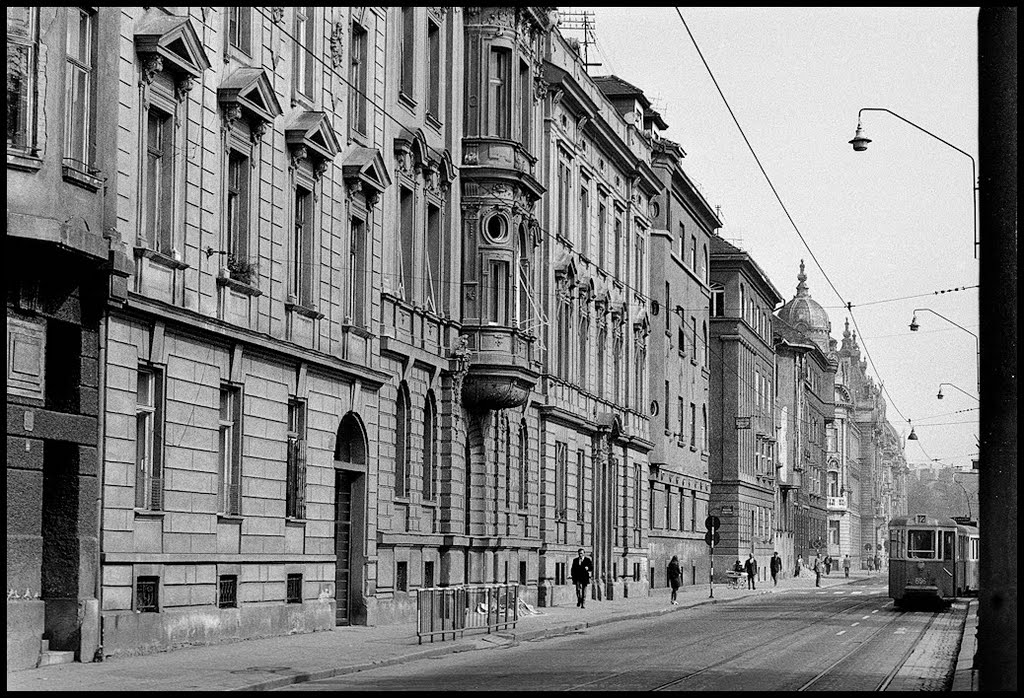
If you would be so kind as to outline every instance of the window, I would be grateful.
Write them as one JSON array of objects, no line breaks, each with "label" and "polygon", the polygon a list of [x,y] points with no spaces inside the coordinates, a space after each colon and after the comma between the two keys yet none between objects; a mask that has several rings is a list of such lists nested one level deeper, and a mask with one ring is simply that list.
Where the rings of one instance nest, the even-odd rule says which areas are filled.
[{"label": "window", "polygon": [[[598,210],[598,227],[597,231],[598,235],[597,248],[598,246],[598,266],[603,269],[606,263],[606,254],[607,216],[607,207],[603,200],[599,203]],[[619,274],[616,269],[616,276]],[[616,245],[618,244],[616,236]]]},{"label": "window", "polygon": [[642,472],[642,467],[638,464],[634,466],[633,499],[633,524],[635,529],[640,529],[642,525],[642,502],[641,495],[643,483]]},{"label": "window", "polygon": [[136,497],[135,506],[140,509],[161,510],[163,489],[162,482],[163,409],[163,388],[162,373],[150,368],[139,368],[137,376],[136,419]]},{"label": "window", "polygon": [[828,522],[829,528],[829,540],[830,544],[838,546],[840,543],[840,522],[831,520]]},{"label": "window", "polygon": [[248,222],[250,173],[249,158],[236,151],[230,151],[228,159],[227,197],[226,205],[227,243],[225,248],[229,254],[228,267],[234,271],[231,267],[239,268],[243,265],[248,265]]},{"label": "window", "polygon": [[622,255],[624,243],[622,239],[622,218],[616,215],[614,223],[614,233],[613,237],[614,253],[614,277],[621,280],[623,271],[622,266]]},{"label": "window", "polygon": [[218,579],[218,608],[238,608],[237,593],[237,575],[220,575]]},{"label": "window", "polygon": [[135,611],[140,613],[159,612],[159,576],[139,576],[136,580]]},{"label": "window", "polygon": [[414,99],[414,78],[416,57],[415,52],[415,7],[402,7],[402,33],[400,73],[400,93],[410,99]]},{"label": "window", "polygon": [[288,403],[287,451],[286,516],[290,518],[305,519],[306,465],[306,402],[294,399],[290,399]]},{"label": "window", "polygon": [[424,561],[423,582],[423,588],[432,588],[434,585],[434,561]]},{"label": "window", "polygon": [[363,219],[352,217],[350,227],[349,276],[346,315],[350,324],[361,327],[366,326],[366,280],[367,276],[366,241],[366,224]]},{"label": "window", "polygon": [[251,7],[227,7],[228,41],[229,45],[247,55],[251,55],[251,45],[250,41],[251,27]]},{"label": "window", "polygon": [[505,507],[507,512],[511,508],[513,487],[512,466],[512,453],[511,432],[510,423],[507,415],[502,415],[500,426],[504,437],[505,475],[504,490],[505,488]]},{"label": "window", "polygon": [[576,506],[577,520],[581,522],[585,521],[585,451],[581,449],[577,451],[576,493]]},{"label": "window", "polygon": [[689,437],[691,449],[697,449],[696,432],[696,406],[694,403],[690,403],[690,424]]},{"label": "window", "polygon": [[704,453],[708,451],[708,427],[707,406],[702,404],[702,419],[701,442],[701,449]]},{"label": "window", "polygon": [[708,340],[708,332],[707,323],[705,320],[702,324],[703,357],[704,357],[703,365],[706,367],[710,367],[710,350]]},{"label": "window", "polygon": [[147,143],[144,174],[143,231],[146,247],[163,252],[170,252],[172,245],[172,212],[174,204],[174,153],[173,120],[171,115],[154,107],[149,107],[147,119]]},{"label": "window", "polygon": [[531,331],[532,310],[534,305],[533,296],[533,257],[532,242],[525,226],[521,225],[518,239],[519,249],[519,273],[518,284],[519,290],[517,306],[516,319],[518,326],[521,330]]},{"label": "window", "polygon": [[441,61],[440,29],[436,23],[428,20],[427,25],[428,73],[427,96],[427,113],[436,119],[440,119]]},{"label": "window", "polygon": [[691,315],[691,327],[693,342],[693,351],[691,357],[691,361],[695,364],[697,363],[698,351],[698,339],[696,322],[696,318]]},{"label": "window", "polygon": [[312,304],[314,271],[312,258],[313,252],[313,195],[311,191],[302,186],[296,186],[294,198],[294,224],[291,255],[292,266],[291,281],[291,293],[299,304],[308,305]]},{"label": "window", "polygon": [[606,365],[607,339],[607,332],[606,327],[599,323],[598,327],[596,349],[596,372],[594,378],[596,382],[596,390],[598,397],[605,398]]},{"label": "window", "polygon": [[400,222],[398,260],[400,268],[399,280],[400,286],[399,292],[404,301],[415,302],[419,296],[415,292],[415,247],[414,194],[411,190],[404,187],[399,187],[399,202]]},{"label": "window", "polygon": [[714,285],[711,290],[711,306],[710,311],[711,317],[723,317],[725,313],[725,291],[723,287]]},{"label": "window", "polygon": [[37,33],[38,7],[7,7],[7,52],[8,56],[7,71],[7,143],[9,148],[30,151],[35,149],[35,100],[38,44]]},{"label": "window", "polygon": [[398,390],[396,413],[396,456],[395,460],[396,465],[394,489],[396,498],[405,498],[409,497],[410,481],[410,454],[411,414],[406,385],[403,381]]},{"label": "window", "polygon": [[681,220],[679,223],[679,253],[680,259],[685,261],[685,232],[686,226]]},{"label": "window", "polygon": [[525,560],[521,560],[519,564],[519,585],[527,585],[527,563]]},{"label": "window", "polygon": [[433,500],[436,495],[435,484],[438,461],[438,432],[437,425],[436,404],[433,392],[428,392],[424,408],[423,442],[423,487],[422,494],[424,500]]},{"label": "window", "polygon": [[697,493],[696,489],[691,491],[692,497],[692,501],[690,509],[690,530],[696,530],[697,512]]},{"label": "window", "polygon": [[577,340],[579,349],[577,373],[578,377],[578,384],[581,388],[586,389],[589,376],[588,351],[589,347],[590,327],[590,315],[586,300],[581,298],[579,312],[579,335]]},{"label": "window", "polygon": [[579,200],[580,208],[579,212],[580,218],[580,251],[584,256],[588,255],[589,230],[589,184],[586,179],[583,179],[580,190]]},{"label": "window", "polygon": [[511,92],[512,88],[511,73],[511,63],[512,53],[509,49],[492,47],[490,51],[489,64],[488,115],[488,134],[502,138],[511,138]]},{"label": "window", "polygon": [[300,94],[311,99],[314,92],[313,88],[315,57],[315,7],[296,7],[295,11],[294,28],[295,51],[293,77],[294,89]]},{"label": "window", "polygon": [[688,530],[689,519],[686,516],[686,490],[681,488],[679,493],[678,504],[678,511],[679,529],[684,531]]},{"label": "window", "polygon": [[408,562],[404,561],[396,562],[395,590],[404,592],[408,591]]},{"label": "window", "polygon": [[518,460],[519,468],[518,497],[518,507],[521,509],[526,509],[528,505],[529,461],[528,463],[529,451],[529,438],[528,427],[525,421],[520,424],[519,433],[519,456]]},{"label": "window", "polygon": [[241,489],[240,484],[241,458],[241,392],[238,387],[222,385],[220,391],[218,482],[218,511],[223,514],[232,515],[240,514]]},{"label": "window", "polygon": [[303,575],[300,573],[290,573],[287,575],[286,588],[286,603],[292,604],[302,603],[303,589]]},{"label": "window", "polygon": [[532,150],[531,145],[531,128],[533,100],[533,80],[530,67],[526,62],[521,61],[519,73],[520,81],[520,107],[521,111],[520,140],[523,146],[528,152]]},{"label": "window", "polygon": [[706,283],[709,283],[709,262],[708,249],[706,243],[703,247],[703,256],[701,272],[700,278]]},{"label": "window", "polygon": [[508,325],[509,264],[505,261],[491,260],[489,267],[490,279],[489,307],[488,318],[491,324]]},{"label": "window", "polygon": [[691,235],[690,258],[690,268],[696,275],[697,269],[697,239],[695,235]]},{"label": "window", "polygon": [[367,133],[368,75],[368,42],[367,31],[357,23],[353,22],[351,30],[351,43],[350,48],[351,62],[349,74],[349,93],[350,123],[355,130],[362,135]]},{"label": "window", "polygon": [[558,229],[556,233],[567,239],[569,238],[568,230],[569,226],[570,190],[571,175],[569,165],[564,158],[560,157],[558,164]]},{"label": "window", "polygon": [[556,520],[565,520],[567,513],[567,459],[568,445],[563,442],[556,442],[555,447],[555,516]]},{"label": "window", "polygon": [[638,293],[643,294],[645,286],[645,272],[644,259],[645,247],[643,230],[636,237],[635,245],[636,249],[636,254],[634,260],[634,283]]},{"label": "window", "polygon": [[425,268],[423,276],[427,289],[427,307],[436,313],[443,305],[444,290],[443,285],[447,279],[442,266],[442,258],[444,246],[442,238],[441,213],[440,207],[428,203],[426,221],[426,240],[425,244],[426,252],[424,256]]},{"label": "window", "polygon": [[684,397],[680,396],[677,399],[678,434],[678,440],[681,445],[685,445],[686,432],[685,427],[686,420],[685,405]]},{"label": "window", "polygon": [[674,528],[672,518],[673,509],[672,505],[673,501],[672,488],[671,486],[666,485],[664,502],[665,506],[665,511],[664,528],[670,530]]},{"label": "window", "polygon": [[93,130],[94,14],[80,7],[68,7],[67,12],[66,53],[67,63],[65,102],[65,139],[64,162],[77,170],[88,172],[95,159]]},{"label": "window", "polygon": [[670,382],[665,380],[664,387],[664,427],[666,431],[670,429],[671,425],[670,416],[671,412],[670,407]]}]

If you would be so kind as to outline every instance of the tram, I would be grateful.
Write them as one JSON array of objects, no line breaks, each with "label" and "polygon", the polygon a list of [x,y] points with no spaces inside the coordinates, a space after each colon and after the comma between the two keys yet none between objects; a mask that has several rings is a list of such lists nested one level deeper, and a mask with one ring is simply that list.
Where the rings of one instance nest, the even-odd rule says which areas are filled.
[{"label": "tram", "polygon": [[939,602],[948,603],[958,596],[978,593],[978,559],[979,543],[978,530],[975,526],[957,523],[954,519],[934,517],[923,513],[893,518],[889,524],[889,595],[897,606],[910,601]]}]

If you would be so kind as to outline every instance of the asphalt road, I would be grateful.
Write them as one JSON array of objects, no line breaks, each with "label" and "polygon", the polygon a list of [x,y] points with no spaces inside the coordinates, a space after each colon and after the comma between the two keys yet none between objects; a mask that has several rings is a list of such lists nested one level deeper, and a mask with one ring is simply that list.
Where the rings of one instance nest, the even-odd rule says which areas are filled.
[{"label": "asphalt road", "polygon": [[653,618],[615,623],[560,637],[515,644],[494,637],[495,650],[467,652],[291,686],[281,690],[427,690],[472,691],[503,690],[739,690],[764,691],[833,690],[884,691],[940,612],[933,610],[896,611],[878,579],[865,584],[763,595],[740,601],[700,606]]}]

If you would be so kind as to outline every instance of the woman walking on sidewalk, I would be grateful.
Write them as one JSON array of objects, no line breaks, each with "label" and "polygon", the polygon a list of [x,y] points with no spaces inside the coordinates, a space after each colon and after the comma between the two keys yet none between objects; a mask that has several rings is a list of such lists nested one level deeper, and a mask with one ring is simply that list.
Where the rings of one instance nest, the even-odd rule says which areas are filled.
[{"label": "woman walking on sidewalk", "polygon": [[670,601],[671,605],[678,605],[677,598],[677,594],[681,581],[681,571],[677,556],[673,555],[668,565],[668,579],[671,589],[671,597]]}]

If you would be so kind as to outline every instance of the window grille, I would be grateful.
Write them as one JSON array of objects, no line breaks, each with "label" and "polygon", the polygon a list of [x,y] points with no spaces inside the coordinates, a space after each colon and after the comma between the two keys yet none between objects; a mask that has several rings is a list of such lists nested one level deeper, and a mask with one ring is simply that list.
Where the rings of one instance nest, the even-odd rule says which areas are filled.
[{"label": "window grille", "polygon": [[291,573],[287,575],[286,600],[289,604],[302,602],[303,576],[301,573]]},{"label": "window grille", "polygon": [[237,575],[220,575],[218,583],[218,608],[234,608],[238,606],[237,601]]},{"label": "window grille", "polygon": [[159,577],[153,576],[139,576],[136,581],[136,611],[141,613],[154,612],[159,612]]}]

